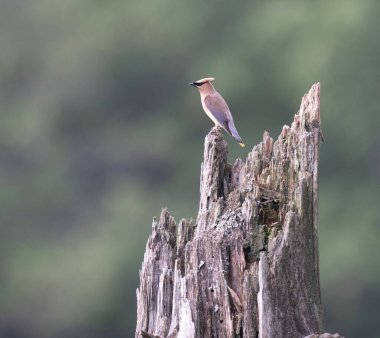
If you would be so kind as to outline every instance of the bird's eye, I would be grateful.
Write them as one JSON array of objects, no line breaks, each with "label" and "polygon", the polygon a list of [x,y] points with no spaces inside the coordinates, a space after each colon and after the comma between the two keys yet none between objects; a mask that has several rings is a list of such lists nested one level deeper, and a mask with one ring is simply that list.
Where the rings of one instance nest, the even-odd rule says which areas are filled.
[{"label": "bird's eye", "polygon": [[198,87],[202,86],[204,83],[205,82],[201,83],[197,82],[196,85]]}]

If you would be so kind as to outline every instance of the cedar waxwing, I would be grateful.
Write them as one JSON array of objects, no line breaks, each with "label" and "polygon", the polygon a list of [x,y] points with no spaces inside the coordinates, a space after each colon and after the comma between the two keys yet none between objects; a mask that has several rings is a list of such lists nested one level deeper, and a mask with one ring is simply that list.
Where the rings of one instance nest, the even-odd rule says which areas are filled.
[{"label": "cedar waxwing", "polygon": [[209,117],[216,125],[221,127],[229,134],[238,142],[240,146],[244,147],[245,146],[235,127],[232,115],[227,104],[221,95],[216,91],[210,81],[216,80],[212,77],[204,78],[189,84],[199,89],[201,97],[202,106],[204,110]]}]

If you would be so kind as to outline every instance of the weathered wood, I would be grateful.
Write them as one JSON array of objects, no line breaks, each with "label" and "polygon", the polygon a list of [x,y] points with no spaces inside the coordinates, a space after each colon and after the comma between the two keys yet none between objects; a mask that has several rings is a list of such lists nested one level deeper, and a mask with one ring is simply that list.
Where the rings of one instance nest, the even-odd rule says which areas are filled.
[{"label": "weathered wood", "polygon": [[321,136],[320,121],[320,86],[316,83],[303,98],[300,109],[290,127],[284,126],[276,142],[265,132],[261,143],[252,149],[245,162],[239,159],[232,165],[227,164],[227,144],[218,128],[213,128],[205,139],[204,158],[201,168],[199,212],[195,223],[182,219],[177,228],[174,220],[164,208],[158,222],[153,220],[153,229],[148,241],[140,276],[140,287],[137,291],[137,318],[136,337],[302,337],[323,332],[319,276],[317,222],[318,194],[318,148]]},{"label": "weathered wood", "polygon": [[327,333],[325,333],[320,335],[317,334],[313,334],[306,337],[303,338],[345,338],[337,333],[333,334]]}]

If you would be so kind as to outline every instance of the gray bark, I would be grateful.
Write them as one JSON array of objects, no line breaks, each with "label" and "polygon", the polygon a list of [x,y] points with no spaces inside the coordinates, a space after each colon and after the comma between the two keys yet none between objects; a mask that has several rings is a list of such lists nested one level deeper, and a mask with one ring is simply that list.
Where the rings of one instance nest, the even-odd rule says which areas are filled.
[{"label": "gray bark", "polygon": [[253,148],[245,161],[239,159],[232,165],[227,163],[227,144],[218,128],[213,128],[205,138],[204,159],[201,167],[199,212],[195,224],[183,218],[177,226],[167,210],[163,209],[159,221],[153,220],[153,229],[148,241],[140,274],[140,287],[137,291],[137,318],[136,337],[301,337],[318,337],[323,330],[319,275],[317,224],[318,194],[318,148],[322,133],[320,127],[320,84],[315,84],[303,98],[300,109],[290,127],[285,125],[276,142],[265,132],[261,143]]}]

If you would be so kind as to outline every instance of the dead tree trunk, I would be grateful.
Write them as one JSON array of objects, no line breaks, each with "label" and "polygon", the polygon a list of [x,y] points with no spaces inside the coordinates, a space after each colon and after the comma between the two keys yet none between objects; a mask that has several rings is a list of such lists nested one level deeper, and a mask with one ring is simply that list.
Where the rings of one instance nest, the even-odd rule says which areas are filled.
[{"label": "dead tree trunk", "polygon": [[136,337],[258,337],[293,338],[322,333],[322,313],[319,278],[317,222],[318,196],[318,148],[321,136],[320,121],[320,86],[316,83],[305,96],[291,126],[284,126],[276,142],[265,132],[261,143],[252,149],[245,162],[239,159],[232,165],[227,163],[227,145],[218,128],[213,128],[205,139],[204,158],[201,168],[199,212],[195,223],[182,219],[178,226],[166,210],[162,210],[159,221],[153,220],[153,229],[148,241],[140,275],[140,287],[137,291],[137,320]]}]

